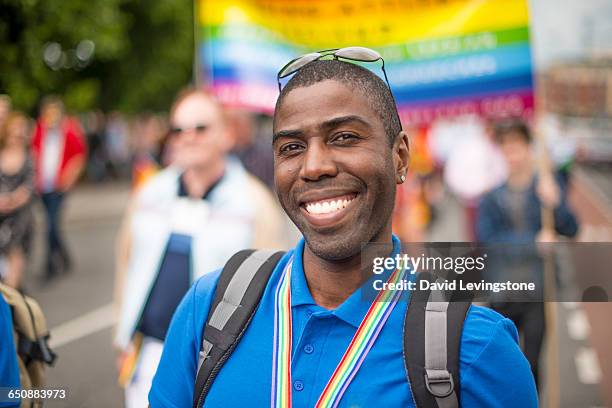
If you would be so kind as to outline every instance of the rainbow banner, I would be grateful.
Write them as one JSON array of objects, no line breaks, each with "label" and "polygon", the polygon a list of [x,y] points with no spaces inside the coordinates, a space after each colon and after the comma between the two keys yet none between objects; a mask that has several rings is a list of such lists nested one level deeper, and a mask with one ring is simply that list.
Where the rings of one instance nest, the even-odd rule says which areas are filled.
[{"label": "rainbow banner", "polygon": [[[277,96],[276,72],[288,61],[307,52],[358,45],[376,49],[383,56],[402,120],[406,124],[426,124],[437,118],[472,113],[495,117],[528,114],[533,110],[533,85],[527,0],[229,0],[200,0],[197,4],[198,50],[198,70],[203,83],[210,85],[224,103],[266,113],[272,113]],[[365,65],[382,77],[378,62]]]}]

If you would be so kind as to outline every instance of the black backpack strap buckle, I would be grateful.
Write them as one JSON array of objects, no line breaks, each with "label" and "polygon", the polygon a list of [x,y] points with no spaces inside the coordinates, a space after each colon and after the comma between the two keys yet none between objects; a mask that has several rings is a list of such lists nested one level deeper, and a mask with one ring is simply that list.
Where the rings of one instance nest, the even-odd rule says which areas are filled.
[{"label": "black backpack strap buckle", "polygon": [[433,395],[438,398],[444,398],[452,394],[454,390],[454,383],[452,375],[446,370],[428,370],[425,374],[425,384],[428,391]]}]

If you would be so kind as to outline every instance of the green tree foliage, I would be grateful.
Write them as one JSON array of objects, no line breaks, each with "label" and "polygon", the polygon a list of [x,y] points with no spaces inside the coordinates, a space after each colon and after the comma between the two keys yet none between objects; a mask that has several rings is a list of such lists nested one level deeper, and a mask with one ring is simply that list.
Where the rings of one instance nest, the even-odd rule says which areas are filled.
[{"label": "green tree foliage", "polygon": [[[128,113],[146,110],[159,110],[167,108],[177,90],[190,81],[194,48],[193,37],[193,2],[184,0],[0,0],[0,92],[11,95],[15,107],[33,112],[41,97],[50,93],[63,95],[69,108],[78,111],[99,107],[107,111],[117,109]],[[59,44],[63,53],[61,61],[52,68],[42,58],[50,42]],[[75,58],[77,46],[84,40],[93,41],[94,51],[92,59],[83,64]]]}]

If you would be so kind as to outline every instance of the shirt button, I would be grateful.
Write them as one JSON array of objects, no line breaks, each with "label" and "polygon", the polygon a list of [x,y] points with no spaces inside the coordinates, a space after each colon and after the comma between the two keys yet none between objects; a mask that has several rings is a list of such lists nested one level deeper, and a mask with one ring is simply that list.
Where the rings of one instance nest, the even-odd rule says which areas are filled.
[{"label": "shirt button", "polygon": [[298,380],[296,381],[295,381],[293,385],[295,390],[298,391],[302,391],[304,388],[304,383]]},{"label": "shirt button", "polygon": [[309,354],[313,353],[314,349],[314,347],[310,344],[306,344],[308,345],[305,345],[303,350],[304,350],[305,353]]}]

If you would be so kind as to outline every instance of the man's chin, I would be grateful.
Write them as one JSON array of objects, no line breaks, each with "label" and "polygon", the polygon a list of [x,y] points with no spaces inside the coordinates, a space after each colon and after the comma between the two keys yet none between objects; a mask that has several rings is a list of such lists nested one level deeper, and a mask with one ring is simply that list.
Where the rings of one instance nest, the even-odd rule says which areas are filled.
[{"label": "man's chin", "polygon": [[319,258],[329,261],[340,261],[352,257],[360,252],[361,246],[360,234],[357,230],[358,226],[355,222],[340,223],[329,226],[314,226],[302,219],[298,227],[302,234],[310,251]]},{"label": "man's chin", "polygon": [[361,247],[359,240],[354,240],[347,237],[346,234],[329,234],[321,235],[314,233],[304,234],[305,241],[310,251],[319,258],[331,262],[345,260],[359,254]]}]

